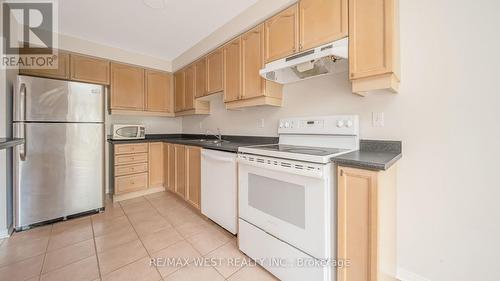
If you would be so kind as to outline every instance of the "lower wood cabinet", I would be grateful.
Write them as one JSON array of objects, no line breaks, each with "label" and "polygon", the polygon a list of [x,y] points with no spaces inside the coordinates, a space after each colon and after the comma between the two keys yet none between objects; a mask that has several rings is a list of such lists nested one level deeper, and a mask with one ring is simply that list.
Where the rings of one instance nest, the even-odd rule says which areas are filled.
[{"label": "lower wood cabinet", "polygon": [[178,144],[174,145],[175,163],[175,192],[180,196],[184,198],[186,197],[186,165],[185,167],[186,159],[186,150],[184,145],[176,145]]},{"label": "lower wood cabinet", "polygon": [[111,180],[113,191],[113,201],[119,201],[136,197],[165,190],[164,185],[164,158],[163,143],[159,142],[149,143],[117,144],[113,146],[112,153],[112,176]]},{"label": "lower wood cabinet", "polygon": [[164,174],[163,161],[163,143],[159,142],[154,143],[149,143],[149,187],[164,187],[164,179],[163,172]]},{"label": "lower wood cabinet", "polygon": [[383,281],[389,281],[396,280],[396,165],[385,171],[372,171],[338,166],[338,198],[337,253],[338,261],[348,261],[350,266],[337,268],[337,281],[356,281],[360,280]]},{"label": "lower wood cabinet", "polygon": [[195,208],[200,209],[201,205],[201,147],[188,146],[177,144],[166,143],[163,145],[164,165],[164,181],[167,189],[177,194],[191,204]]},{"label": "lower wood cabinet", "polygon": [[198,147],[186,146],[186,185],[187,189],[186,196],[187,201],[200,210],[201,196],[201,148]]}]

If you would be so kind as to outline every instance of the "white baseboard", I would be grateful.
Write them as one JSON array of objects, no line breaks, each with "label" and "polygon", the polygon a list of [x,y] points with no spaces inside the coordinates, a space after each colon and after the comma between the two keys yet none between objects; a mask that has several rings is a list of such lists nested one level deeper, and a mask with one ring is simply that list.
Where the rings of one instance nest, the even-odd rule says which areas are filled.
[{"label": "white baseboard", "polygon": [[397,279],[401,281],[431,281],[430,279],[423,277],[417,274],[402,268],[398,268],[397,271]]},{"label": "white baseboard", "polygon": [[4,230],[0,230],[0,239],[8,238],[10,236],[9,234],[9,230],[7,229],[2,229]]}]

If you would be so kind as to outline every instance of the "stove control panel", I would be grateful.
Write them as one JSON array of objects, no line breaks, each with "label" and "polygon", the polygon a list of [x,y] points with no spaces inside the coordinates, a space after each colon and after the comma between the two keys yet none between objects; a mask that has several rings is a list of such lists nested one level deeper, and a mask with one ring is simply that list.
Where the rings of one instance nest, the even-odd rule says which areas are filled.
[{"label": "stove control panel", "polygon": [[304,134],[337,135],[359,135],[359,117],[356,115],[334,115],[332,116],[309,117],[291,118],[281,119],[279,123],[278,134]]}]

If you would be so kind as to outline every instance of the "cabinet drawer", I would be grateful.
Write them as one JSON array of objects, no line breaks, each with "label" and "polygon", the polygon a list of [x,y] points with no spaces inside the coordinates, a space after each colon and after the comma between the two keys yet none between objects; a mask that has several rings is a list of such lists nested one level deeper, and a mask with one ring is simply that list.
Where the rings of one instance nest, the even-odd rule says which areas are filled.
[{"label": "cabinet drawer", "polygon": [[148,160],[148,154],[146,153],[139,153],[135,154],[128,154],[115,156],[115,165],[129,164],[140,163],[146,163]]},{"label": "cabinet drawer", "polygon": [[115,155],[123,154],[138,153],[144,153],[148,152],[148,144],[146,143],[141,143],[137,144],[121,144],[115,145]]},{"label": "cabinet drawer", "polygon": [[131,175],[125,176],[115,177],[115,194],[119,194],[136,191],[140,190],[147,189],[148,181],[148,175],[147,173],[143,173],[141,174]]},{"label": "cabinet drawer", "polygon": [[133,164],[129,165],[115,166],[115,176],[120,176],[134,174],[146,172],[148,172],[148,163],[143,163],[139,164]]}]

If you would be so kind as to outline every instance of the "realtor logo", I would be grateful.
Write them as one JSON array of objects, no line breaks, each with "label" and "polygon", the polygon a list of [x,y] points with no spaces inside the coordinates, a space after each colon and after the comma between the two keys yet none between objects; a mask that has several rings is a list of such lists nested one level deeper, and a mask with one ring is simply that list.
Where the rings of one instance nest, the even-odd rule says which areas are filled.
[{"label": "realtor logo", "polygon": [[53,63],[57,60],[57,35],[56,6],[57,2],[53,1],[1,1],[2,27],[2,67],[10,68],[14,67],[25,68],[56,68],[58,65]]}]

